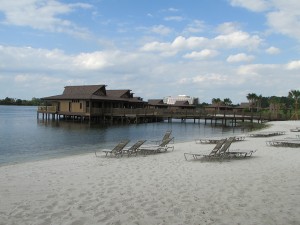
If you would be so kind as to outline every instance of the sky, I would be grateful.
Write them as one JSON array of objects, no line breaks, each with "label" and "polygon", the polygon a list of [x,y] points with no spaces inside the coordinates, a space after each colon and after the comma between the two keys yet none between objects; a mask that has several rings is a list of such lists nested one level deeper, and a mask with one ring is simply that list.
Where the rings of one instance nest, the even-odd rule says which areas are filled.
[{"label": "sky", "polygon": [[74,85],[107,85],[106,89],[131,89],[135,97],[141,97],[146,101],[150,99],[161,99],[167,96],[187,95],[199,98],[200,102],[211,103],[213,98],[230,98],[234,104],[247,101],[246,95],[252,92],[265,97],[276,96],[287,96],[290,90],[300,90],[300,0],[294,0],[123,0],[22,0],[14,1],[0,0],[0,100],[7,97],[23,99],[39,98],[61,94],[65,86]]}]

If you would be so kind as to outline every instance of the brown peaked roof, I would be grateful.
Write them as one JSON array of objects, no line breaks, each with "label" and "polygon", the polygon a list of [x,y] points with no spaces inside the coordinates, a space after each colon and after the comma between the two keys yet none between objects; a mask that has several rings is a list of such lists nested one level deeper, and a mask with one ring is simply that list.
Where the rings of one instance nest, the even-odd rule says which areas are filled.
[{"label": "brown peaked roof", "polygon": [[179,106],[183,106],[190,105],[188,101],[176,101],[174,105]]},{"label": "brown peaked roof", "polygon": [[83,85],[79,86],[66,86],[64,90],[63,94],[54,96],[46,97],[42,98],[45,100],[71,100],[75,99],[88,100],[100,100],[115,101],[132,102],[139,103],[143,103],[142,99],[138,97],[133,97],[132,93],[129,92],[132,90],[106,90],[106,85]]},{"label": "brown peaked roof", "polygon": [[164,105],[165,103],[164,104],[163,99],[149,99],[148,102],[149,105]]},{"label": "brown peaked roof", "polygon": [[129,92],[132,90],[107,90],[106,92],[108,97],[115,97],[122,98],[126,98],[130,97],[131,93]]},{"label": "brown peaked roof", "polygon": [[80,95],[82,94],[87,95],[100,94],[98,93],[97,93],[101,88],[103,93],[102,95],[105,94],[105,85],[84,85],[82,86],[66,86],[64,90],[63,95]]},{"label": "brown peaked roof", "polygon": [[135,98],[131,98],[133,99],[128,99],[127,102],[134,103],[142,103],[146,104],[146,102],[142,100]]},{"label": "brown peaked roof", "polygon": [[64,90],[63,94],[54,96],[46,97],[42,99],[48,100],[63,99],[91,99],[95,98],[100,97],[100,98],[106,96],[106,91],[105,89],[106,85],[82,85],[80,86],[66,86],[64,89]]}]

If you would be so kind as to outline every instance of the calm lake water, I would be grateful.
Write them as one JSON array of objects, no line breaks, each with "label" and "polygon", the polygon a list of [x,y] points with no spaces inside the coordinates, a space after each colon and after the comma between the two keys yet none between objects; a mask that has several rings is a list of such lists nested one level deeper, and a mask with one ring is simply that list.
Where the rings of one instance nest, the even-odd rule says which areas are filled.
[{"label": "calm lake water", "polygon": [[93,152],[98,149],[114,147],[116,143],[122,139],[126,138],[131,140],[130,144],[140,139],[154,140],[161,139],[166,130],[172,129],[172,134],[175,138],[175,142],[193,141],[198,138],[204,137],[237,135],[244,132],[239,128],[224,128],[220,126],[214,127],[209,124],[205,125],[203,120],[194,124],[192,120],[182,123],[179,121],[142,124],[118,125],[110,125],[106,126],[96,125],[91,125],[84,123],[67,121],[37,120],[37,107],[17,106],[0,106],[0,165],[16,163],[46,159]]}]

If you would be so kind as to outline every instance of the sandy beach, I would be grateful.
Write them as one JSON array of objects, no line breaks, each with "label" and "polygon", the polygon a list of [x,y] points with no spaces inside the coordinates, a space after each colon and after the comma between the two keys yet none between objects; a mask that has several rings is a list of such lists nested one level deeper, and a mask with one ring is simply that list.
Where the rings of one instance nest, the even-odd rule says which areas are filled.
[{"label": "sandy beach", "polygon": [[93,224],[181,224],[262,225],[277,225],[300,224],[300,148],[277,147],[267,146],[265,141],[277,138],[295,137],[297,133],[289,131],[293,128],[300,127],[300,121],[285,121],[283,122],[270,122],[271,126],[263,131],[286,131],[286,134],[279,137],[246,137],[244,141],[236,142],[232,144],[230,149],[250,149],[257,150],[253,156],[247,159],[206,162],[192,160],[187,162],[184,157],[185,152],[207,153],[215,146],[208,144],[197,144],[193,142],[177,143],[175,138],[175,150],[170,152],[144,156],[115,158],[96,157],[92,154],[82,155],[0,167],[0,224],[6,225],[13,224],[34,224],[38,225],[49,224],[68,224],[72,225]]}]

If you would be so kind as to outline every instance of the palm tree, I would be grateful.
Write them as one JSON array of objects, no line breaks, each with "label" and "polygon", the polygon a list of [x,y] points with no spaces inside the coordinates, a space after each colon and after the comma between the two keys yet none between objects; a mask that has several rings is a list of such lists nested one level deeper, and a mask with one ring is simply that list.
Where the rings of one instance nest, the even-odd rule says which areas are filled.
[{"label": "palm tree", "polygon": [[229,98],[225,98],[223,101],[224,105],[228,106],[232,104],[232,102]]},{"label": "palm tree", "polygon": [[278,114],[281,104],[280,97],[274,96],[273,96],[269,98],[270,108],[272,112],[273,112],[277,119],[278,116]]},{"label": "palm tree", "polygon": [[216,105],[217,107],[218,113],[219,111],[219,109],[222,102],[220,98],[213,98],[212,100],[212,104]]},{"label": "palm tree", "polygon": [[291,90],[288,95],[288,97],[293,99],[295,103],[295,111],[291,118],[291,119],[295,119],[298,120],[298,101],[300,98],[300,91],[298,90]]},{"label": "palm tree", "polygon": [[260,96],[257,96],[257,111],[259,111],[261,109],[262,101],[263,98],[262,95],[258,95]]},{"label": "palm tree", "polygon": [[258,96],[254,93],[249,93],[247,96],[247,98],[249,102],[251,110],[251,112],[258,98]]}]

